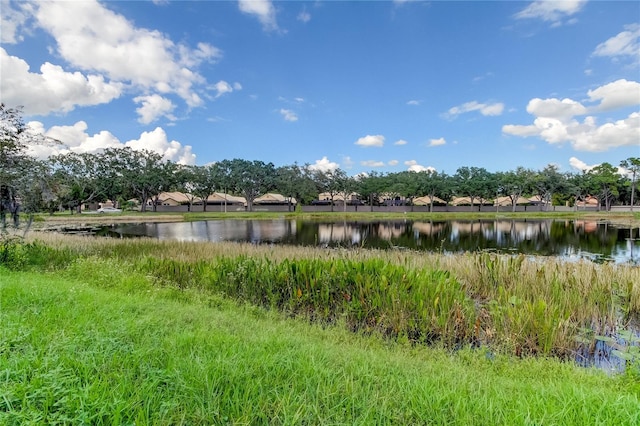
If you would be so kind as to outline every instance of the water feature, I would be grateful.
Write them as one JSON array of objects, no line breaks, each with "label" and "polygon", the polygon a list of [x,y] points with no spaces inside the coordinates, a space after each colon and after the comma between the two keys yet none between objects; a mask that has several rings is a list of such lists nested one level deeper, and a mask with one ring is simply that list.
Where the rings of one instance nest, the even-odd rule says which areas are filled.
[{"label": "water feature", "polygon": [[146,237],[187,241],[225,241],[248,242],[259,244],[285,244],[294,245],[340,247],[360,246],[365,248],[422,250],[450,253],[485,250],[507,253],[521,253],[533,255],[554,256],[569,260],[586,259],[596,262],[612,261],[618,263],[640,264],[640,229],[616,226],[605,221],[585,220],[516,219],[502,220],[443,220],[439,221],[401,220],[367,221],[311,221],[291,219],[259,220],[230,219],[172,223],[117,224],[96,229],[98,235],[121,237]]}]

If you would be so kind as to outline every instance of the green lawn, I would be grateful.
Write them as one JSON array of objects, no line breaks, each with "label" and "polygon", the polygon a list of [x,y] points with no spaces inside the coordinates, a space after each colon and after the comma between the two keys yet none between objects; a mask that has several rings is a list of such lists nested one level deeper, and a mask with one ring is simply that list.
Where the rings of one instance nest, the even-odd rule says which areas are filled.
[{"label": "green lawn", "polygon": [[519,359],[466,349],[456,352],[386,342],[379,338],[356,335],[336,326],[324,328],[247,305],[240,305],[212,293],[159,286],[144,274],[130,271],[111,261],[95,261],[94,268],[110,268],[109,279],[83,279],[82,268],[71,268],[53,273],[0,271],[0,424],[106,424],[167,425],[184,424],[436,424],[485,425],[640,425],[640,385],[636,374],[610,375],[553,360],[534,358]]}]

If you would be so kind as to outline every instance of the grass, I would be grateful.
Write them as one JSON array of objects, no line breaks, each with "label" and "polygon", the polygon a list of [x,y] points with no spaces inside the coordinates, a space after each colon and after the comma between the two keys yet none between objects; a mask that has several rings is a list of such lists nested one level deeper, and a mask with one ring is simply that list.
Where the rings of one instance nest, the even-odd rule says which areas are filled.
[{"label": "grass", "polygon": [[480,350],[449,351],[386,341],[348,332],[342,327],[324,327],[286,318],[282,314],[234,301],[208,291],[162,286],[153,277],[120,260],[92,255],[74,260],[54,273],[0,270],[2,333],[0,337],[0,423],[10,425],[39,424],[125,424],[150,425],[211,424],[351,424],[569,425],[600,424],[632,425],[640,423],[640,385],[636,376],[629,374],[609,376],[601,371],[580,368],[548,358],[515,358]]},{"label": "grass", "polygon": [[359,212],[344,212],[337,209],[333,212],[244,212],[230,211],[225,213],[216,211],[183,213],[184,219],[189,221],[213,219],[241,218],[248,219],[263,219],[292,218],[310,220],[378,220],[405,219],[417,220],[421,219],[438,220],[466,220],[502,218],[507,219],[586,219],[620,221],[640,224],[640,213],[622,212],[603,212],[588,211],[562,212],[475,212],[372,212],[364,210]]},{"label": "grass", "polygon": [[586,219],[620,221],[627,223],[640,224],[640,212],[602,212],[588,211],[564,212],[482,212],[436,212],[432,213],[424,212],[372,212],[368,211],[352,212],[344,212],[337,209],[333,212],[254,212],[234,211],[222,212],[213,210],[205,212],[148,212],[127,211],[120,214],[97,215],[81,214],[71,214],[67,211],[50,215],[46,214],[36,215],[36,219],[40,222],[79,221],[101,221],[106,222],[125,219],[134,220],[164,220],[168,221],[181,220],[189,221],[219,219],[270,219],[291,218],[313,220],[343,220],[347,219],[360,220],[420,219],[441,220],[462,220],[502,218],[509,219],[541,219],[545,218],[556,219]]},{"label": "grass", "polygon": [[327,324],[341,322],[349,329],[419,344],[441,344],[451,348],[469,345],[490,347],[494,351],[521,356],[540,355],[570,359],[578,352],[585,353],[596,350],[597,336],[607,336],[624,329],[640,317],[640,268],[613,264],[597,265],[589,262],[565,263],[548,258],[532,258],[490,254],[444,255],[402,251],[388,251],[256,246],[251,244],[178,242],[172,241],[103,239],[42,234],[42,243],[33,243],[28,251],[29,260],[42,268],[65,269],[78,258],[94,256],[107,262],[104,267],[85,271],[83,275],[99,280],[113,269],[127,265],[139,272],[152,277],[160,284],[184,290],[195,289],[226,296],[241,301]]}]

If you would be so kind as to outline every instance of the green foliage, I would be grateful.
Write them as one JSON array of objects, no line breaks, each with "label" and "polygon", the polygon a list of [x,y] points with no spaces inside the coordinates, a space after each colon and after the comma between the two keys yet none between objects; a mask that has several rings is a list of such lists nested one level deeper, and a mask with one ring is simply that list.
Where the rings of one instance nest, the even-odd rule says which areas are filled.
[{"label": "green foliage", "polygon": [[277,168],[271,163],[240,159],[224,160],[208,166],[183,167],[165,159],[157,152],[125,148],[108,148],[100,153],[79,153],[70,152],[52,157],[48,162],[39,162],[26,154],[27,145],[58,142],[31,132],[22,119],[21,110],[0,105],[0,220],[10,214],[17,215],[18,210],[30,212],[48,210],[53,213],[60,205],[79,212],[84,203],[138,199],[142,211],[146,211],[148,203],[164,191],[180,190],[190,194],[191,202],[197,197],[204,199],[217,190],[228,191],[245,196],[249,212],[256,197],[275,188],[287,196],[308,204],[322,191],[332,195],[358,193],[362,200],[372,206],[378,204],[381,196],[404,196],[410,201],[417,196],[424,195],[450,200],[454,195],[471,197],[474,204],[492,200],[500,192],[516,201],[521,196],[538,195],[543,209],[553,200],[562,204],[572,199],[581,200],[588,195],[597,196],[607,209],[617,202],[635,202],[636,177],[640,168],[640,159],[633,157],[621,162],[627,173],[624,177],[610,164],[604,163],[583,174],[560,174],[556,166],[549,165],[538,172],[517,167],[514,171],[491,173],[480,167],[460,167],[452,177],[435,171],[386,173],[371,172],[367,175],[349,176],[341,169],[326,172],[314,171],[308,166],[288,165]]},{"label": "green foliage", "polygon": [[27,246],[24,242],[23,238],[16,236],[0,233],[0,266],[3,266],[9,269],[18,270],[22,269],[27,264],[28,258],[28,251]]},{"label": "green foliage", "polygon": [[473,303],[464,293],[461,285],[445,271],[411,270],[379,260],[364,261],[305,259],[278,262],[252,257],[219,257],[213,262],[185,262],[177,260],[146,257],[141,265],[143,271],[151,274],[166,283],[171,283],[182,289],[190,287],[207,288],[253,304],[283,311],[291,315],[301,315],[326,323],[345,321],[349,328],[369,333],[374,332],[393,337],[404,336],[415,342],[440,342],[451,345],[468,341],[468,332],[474,320]]},{"label": "green foliage", "polygon": [[56,249],[36,241],[27,242],[21,237],[14,235],[4,234],[0,234],[0,265],[13,270],[22,270],[30,268],[52,269],[53,270],[66,267],[78,254],[67,248],[62,248]]},{"label": "green foliage", "polygon": [[[631,425],[640,423],[640,386],[636,376],[607,374],[548,359],[516,359],[478,350],[443,351],[439,349],[384,344],[378,339],[350,334],[335,327],[324,328],[286,319],[281,315],[234,303],[206,292],[193,291],[190,298],[178,296],[188,293],[150,287],[147,278],[118,261],[90,257],[77,260],[64,276],[38,273],[7,273],[3,277],[2,321],[4,333],[0,333],[0,424],[94,425],[305,424],[489,424],[493,425],[538,424],[584,425],[589,424]],[[101,273],[110,274],[107,281],[95,281]],[[132,288],[133,279],[144,284]]]},{"label": "green foliage", "polygon": [[[161,287],[184,293],[202,290],[210,294],[222,294],[239,301],[326,324],[343,324],[350,330],[381,335],[393,340],[442,345],[449,347],[486,346],[493,350],[522,356],[537,355],[571,358],[579,345],[575,338],[583,326],[600,335],[612,330],[622,321],[632,321],[640,316],[640,270],[623,266],[530,260],[523,256],[504,256],[486,253],[458,256],[342,250],[320,250],[282,247],[278,249],[250,245],[161,242],[149,240],[99,240],[76,238],[70,245],[58,240],[52,252],[40,251],[43,258],[51,255],[52,263],[40,262],[43,268],[59,268],[80,257],[118,261],[118,268],[140,276],[149,276]],[[107,283],[113,280],[107,263],[95,272],[101,274],[95,281]],[[88,269],[83,275],[90,277]]]},{"label": "green foliage", "polygon": [[257,160],[251,161],[240,159],[234,159],[227,162],[229,181],[231,186],[236,192],[241,194],[245,197],[247,204],[247,211],[253,211],[253,202],[257,197],[273,188],[275,184],[276,175],[275,166],[271,163],[266,163]]}]

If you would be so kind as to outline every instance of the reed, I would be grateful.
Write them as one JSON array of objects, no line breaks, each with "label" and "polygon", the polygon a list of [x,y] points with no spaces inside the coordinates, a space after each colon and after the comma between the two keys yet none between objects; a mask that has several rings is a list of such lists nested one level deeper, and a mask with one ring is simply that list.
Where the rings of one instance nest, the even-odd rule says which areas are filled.
[{"label": "reed", "polygon": [[418,343],[436,343],[451,347],[486,345],[495,350],[518,355],[550,355],[567,358],[583,345],[594,346],[594,340],[577,339],[585,328],[593,331],[594,335],[607,335],[640,317],[640,268],[623,265],[561,262],[553,259],[489,254],[446,255],[396,251],[329,249],[225,243],[193,243],[147,240],[98,239],[45,234],[39,237],[42,243],[32,245],[58,259],[51,267],[60,267],[60,260],[74,255],[116,260],[114,265],[129,264],[139,272],[153,276],[157,283],[182,290],[196,288],[222,294],[257,305],[326,323],[345,323],[350,329]]}]

